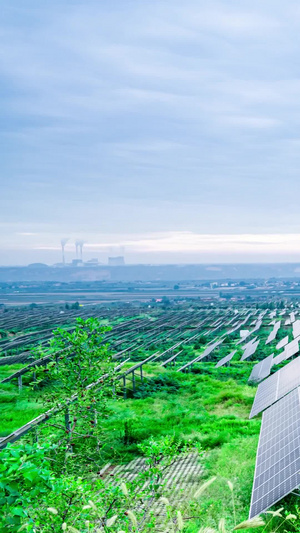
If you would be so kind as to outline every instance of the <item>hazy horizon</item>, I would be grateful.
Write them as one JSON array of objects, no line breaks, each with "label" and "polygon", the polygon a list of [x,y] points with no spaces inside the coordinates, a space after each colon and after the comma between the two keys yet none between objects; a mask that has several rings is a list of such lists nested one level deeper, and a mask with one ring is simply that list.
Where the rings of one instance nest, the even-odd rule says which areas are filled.
[{"label": "hazy horizon", "polygon": [[60,239],[71,238],[65,249],[67,262],[75,257],[75,239],[85,239],[84,259],[96,258],[105,263],[108,256],[125,255],[126,263],[243,263],[300,262],[300,230],[298,201],[300,157],[300,114],[298,62],[300,7],[296,1],[246,1],[242,3],[188,0],[184,2],[155,0],[141,5],[130,0],[111,2],[64,0],[43,4],[30,0],[24,5],[18,0],[2,5],[0,69],[1,75],[1,127],[0,265],[19,265],[37,262],[51,264],[61,261]]}]

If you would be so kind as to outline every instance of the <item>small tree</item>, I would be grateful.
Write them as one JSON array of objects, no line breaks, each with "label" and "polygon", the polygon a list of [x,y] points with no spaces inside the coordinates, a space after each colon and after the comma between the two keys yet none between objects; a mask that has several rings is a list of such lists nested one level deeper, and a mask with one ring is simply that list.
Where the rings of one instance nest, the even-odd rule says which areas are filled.
[{"label": "small tree", "polygon": [[[57,467],[66,469],[68,464],[77,470],[82,469],[82,463],[100,460],[99,455],[104,446],[103,421],[108,415],[107,401],[115,394],[114,371],[112,360],[107,344],[103,344],[103,334],[110,329],[101,325],[98,319],[92,318],[85,320],[79,318],[76,322],[76,328],[71,332],[59,328],[55,331],[48,352],[52,354],[50,362],[46,368],[34,368],[36,378],[34,387],[44,383],[47,375],[48,386],[44,389],[43,402],[52,409],[49,414],[50,419],[47,425],[55,428],[55,440],[58,445],[56,455]],[[44,351],[40,355],[47,355]]]}]

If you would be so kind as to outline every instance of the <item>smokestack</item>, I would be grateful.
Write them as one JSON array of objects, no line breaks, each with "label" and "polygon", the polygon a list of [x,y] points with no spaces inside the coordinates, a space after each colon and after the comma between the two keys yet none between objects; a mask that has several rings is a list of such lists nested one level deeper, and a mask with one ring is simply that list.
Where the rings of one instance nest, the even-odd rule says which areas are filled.
[{"label": "smokestack", "polygon": [[85,241],[81,240],[79,240],[78,242],[77,240],[80,251],[80,258],[82,262],[83,259],[83,246],[85,243]]},{"label": "smokestack", "polygon": [[75,241],[76,251],[76,259],[78,259],[78,254],[80,242],[77,240]]},{"label": "smokestack", "polygon": [[66,243],[70,240],[67,238],[65,238],[61,240],[62,256],[62,261],[65,266],[65,256],[64,252]]}]

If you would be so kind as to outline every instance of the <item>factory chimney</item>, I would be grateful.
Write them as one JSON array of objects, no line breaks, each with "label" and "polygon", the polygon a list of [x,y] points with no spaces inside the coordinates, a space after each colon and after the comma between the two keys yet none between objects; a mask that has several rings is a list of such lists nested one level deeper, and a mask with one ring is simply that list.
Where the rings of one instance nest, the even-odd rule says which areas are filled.
[{"label": "factory chimney", "polygon": [[80,243],[80,241],[78,240],[75,241],[76,253],[76,259],[78,259],[78,255]]},{"label": "factory chimney", "polygon": [[85,243],[85,241],[81,240],[79,240],[78,242],[77,240],[80,251],[80,258],[82,262],[83,259],[83,246]]},{"label": "factory chimney", "polygon": [[65,252],[65,246],[69,239],[67,238],[65,238],[61,240],[62,256],[62,261],[65,266],[65,255],[64,250]]}]

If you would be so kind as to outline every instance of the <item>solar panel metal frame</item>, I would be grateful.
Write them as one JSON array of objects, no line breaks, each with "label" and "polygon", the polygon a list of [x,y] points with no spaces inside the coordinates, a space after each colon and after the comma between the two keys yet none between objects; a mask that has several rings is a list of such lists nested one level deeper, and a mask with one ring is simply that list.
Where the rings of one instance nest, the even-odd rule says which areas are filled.
[{"label": "solar panel metal frame", "polygon": [[250,519],[266,511],[276,503],[297,488],[300,484],[300,391],[299,386],[266,410],[263,414],[262,422],[258,446],[249,515]]}]

